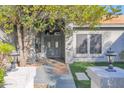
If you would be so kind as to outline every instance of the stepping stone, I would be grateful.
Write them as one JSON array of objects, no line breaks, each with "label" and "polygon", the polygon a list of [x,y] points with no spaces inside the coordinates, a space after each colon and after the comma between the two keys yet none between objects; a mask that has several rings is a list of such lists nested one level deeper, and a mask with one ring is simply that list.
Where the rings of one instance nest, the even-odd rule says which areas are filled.
[{"label": "stepping stone", "polygon": [[75,74],[78,80],[89,80],[89,79],[85,73],[81,72],[76,72]]}]

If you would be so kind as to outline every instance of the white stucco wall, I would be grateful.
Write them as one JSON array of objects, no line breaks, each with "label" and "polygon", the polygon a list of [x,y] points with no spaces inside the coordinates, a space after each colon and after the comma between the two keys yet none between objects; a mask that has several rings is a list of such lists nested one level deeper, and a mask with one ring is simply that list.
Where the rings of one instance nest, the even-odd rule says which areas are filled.
[{"label": "white stucco wall", "polygon": [[[98,62],[102,61],[106,61],[107,59],[105,55],[106,51],[111,47],[113,51],[114,51],[118,54],[115,59],[117,61],[123,61],[119,56],[120,52],[124,50],[124,30],[104,30],[94,31],[84,30],[86,31],[82,30],[83,31],[79,30],[81,31],[74,31],[73,35],[68,38],[66,38],[65,47],[65,59],[66,63],[70,63],[82,61],[83,62],[92,62],[96,61]],[[94,55],[89,54],[85,55],[81,54],[82,55],[78,55],[76,52],[76,35],[79,34],[102,34],[102,54]]]},{"label": "white stucco wall", "polygon": [[4,40],[5,42],[8,38],[5,32],[3,32],[0,28],[0,41]]},{"label": "white stucco wall", "polygon": [[3,31],[0,29],[0,41],[7,42],[8,42],[14,45],[14,37],[11,35],[14,33],[8,34],[7,34]]}]

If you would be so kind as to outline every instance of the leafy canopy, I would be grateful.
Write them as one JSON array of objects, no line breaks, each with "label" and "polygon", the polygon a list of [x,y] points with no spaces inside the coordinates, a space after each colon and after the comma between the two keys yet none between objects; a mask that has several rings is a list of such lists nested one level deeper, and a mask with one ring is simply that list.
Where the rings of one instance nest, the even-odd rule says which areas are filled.
[{"label": "leafy canopy", "polygon": [[5,31],[8,33],[12,32],[13,30],[14,25],[22,25],[27,28],[34,28],[36,32],[37,31],[45,31],[43,30],[49,27],[51,29],[55,28],[56,20],[60,20],[61,21],[57,22],[58,27],[64,29],[62,21],[64,21],[65,24],[72,23],[79,25],[82,25],[87,24],[91,27],[98,24],[103,17],[107,19],[111,18],[116,15],[119,15],[121,10],[121,7],[117,6],[118,7],[107,6],[89,5],[74,5],[68,6],[66,5],[62,6],[58,5],[54,6],[50,5],[48,6],[44,5],[40,6],[36,5],[30,5],[26,6],[22,5],[17,6],[19,5],[15,6],[0,6],[0,27]]}]

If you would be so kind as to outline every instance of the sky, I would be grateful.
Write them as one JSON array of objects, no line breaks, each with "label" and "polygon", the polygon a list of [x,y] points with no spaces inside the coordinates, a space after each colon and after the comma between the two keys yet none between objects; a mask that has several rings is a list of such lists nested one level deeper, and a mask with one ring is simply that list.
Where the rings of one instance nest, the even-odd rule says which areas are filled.
[{"label": "sky", "polygon": [[122,12],[124,15],[124,4],[122,7]]},{"label": "sky", "polygon": [[[121,13],[124,14],[124,5],[118,5],[121,6]],[[117,5],[113,5],[113,7],[119,6]]]}]

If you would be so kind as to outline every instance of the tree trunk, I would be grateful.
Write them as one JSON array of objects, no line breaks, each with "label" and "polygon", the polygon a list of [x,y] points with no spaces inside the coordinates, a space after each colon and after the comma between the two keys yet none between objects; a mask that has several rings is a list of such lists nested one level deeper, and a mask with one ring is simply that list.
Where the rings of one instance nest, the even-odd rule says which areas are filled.
[{"label": "tree trunk", "polygon": [[23,43],[23,39],[22,34],[23,36],[21,29],[22,31],[21,26],[22,25],[17,25],[17,32],[18,40],[19,48],[20,52],[19,50],[20,54],[19,58],[20,64],[20,66],[25,66],[26,64],[25,57],[24,56],[24,52]]},{"label": "tree trunk", "polygon": [[[34,38],[35,34],[32,32],[32,28],[28,29],[24,28],[24,43],[23,41],[24,45],[24,52],[25,60],[29,63],[33,63],[28,61],[32,61],[34,60],[31,60],[32,58],[33,57],[29,55],[31,55],[30,52],[31,54],[31,49],[34,49],[33,44],[32,45]],[[28,60],[28,59],[29,59],[30,60]]]},{"label": "tree trunk", "polygon": [[25,27],[23,27],[23,31],[19,25],[18,24],[17,28],[18,42],[20,50],[20,57],[19,55],[20,66],[25,66],[27,62],[29,63],[33,63],[32,62],[28,62],[29,57],[30,59],[31,57],[30,61],[33,61],[31,59],[33,59],[30,55],[31,48],[35,49],[33,48],[35,47],[31,44],[34,42],[35,34],[32,30],[32,28],[28,29]]}]

